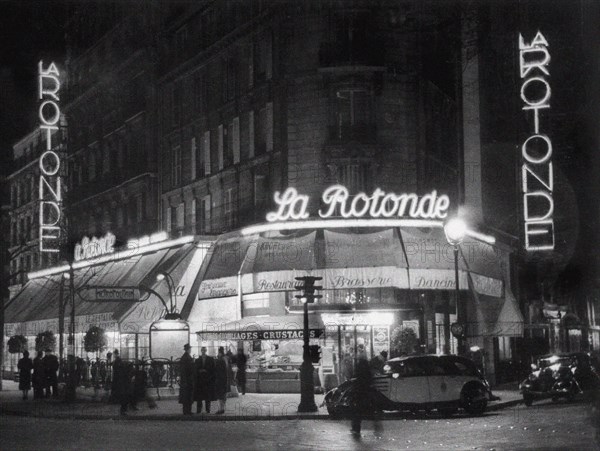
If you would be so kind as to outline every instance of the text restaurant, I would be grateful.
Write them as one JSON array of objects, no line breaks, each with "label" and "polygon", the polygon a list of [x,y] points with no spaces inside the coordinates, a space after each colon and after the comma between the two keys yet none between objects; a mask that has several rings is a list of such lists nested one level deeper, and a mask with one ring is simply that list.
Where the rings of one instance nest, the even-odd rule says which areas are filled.
[{"label": "text restaurant", "polygon": [[[488,360],[484,365],[493,378],[494,362],[513,337],[523,336],[523,319],[509,285],[509,251],[490,237],[468,229],[459,247],[457,274],[455,270],[454,246],[449,244],[444,232],[450,202],[448,196],[433,191],[425,195],[387,193],[380,189],[351,197],[344,186],[334,185],[323,192],[317,217],[312,218],[308,210],[310,199],[293,188],[274,194],[276,210],[267,214],[266,222],[220,236],[211,248],[192,290],[196,297],[185,304],[182,313],[199,339],[197,345],[207,346],[211,354],[220,346],[233,350],[242,346],[248,357],[248,391],[300,391],[299,370],[303,356],[303,304],[299,298],[296,277],[321,276],[322,298],[309,305],[310,345],[320,345],[319,380],[324,386],[351,378],[356,357],[372,358],[384,350],[391,356],[418,352],[443,353],[446,345],[444,337],[445,308],[449,305],[451,323],[457,322],[455,292],[458,273],[459,302],[467,313],[463,321],[468,347],[479,346]],[[450,350],[456,354],[458,341],[451,337]]]}]

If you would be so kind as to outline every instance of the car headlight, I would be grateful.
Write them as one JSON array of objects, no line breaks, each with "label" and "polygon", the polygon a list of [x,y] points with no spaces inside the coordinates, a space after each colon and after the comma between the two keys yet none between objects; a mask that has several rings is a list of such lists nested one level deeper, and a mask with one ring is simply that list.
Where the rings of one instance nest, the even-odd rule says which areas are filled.
[{"label": "car headlight", "polygon": [[398,379],[400,375],[399,373],[393,373],[392,376],[394,379]]},{"label": "car headlight", "polygon": [[383,370],[385,373],[389,373],[391,370],[391,366],[388,364],[387,364],[383,366]]}]

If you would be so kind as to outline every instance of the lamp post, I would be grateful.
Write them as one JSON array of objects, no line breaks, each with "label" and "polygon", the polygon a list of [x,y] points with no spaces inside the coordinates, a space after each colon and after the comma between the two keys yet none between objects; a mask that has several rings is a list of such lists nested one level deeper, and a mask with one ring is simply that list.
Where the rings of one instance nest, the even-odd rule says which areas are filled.
[{"label": "lamp post", "polygon": [[177,303],[176,300],[177,294],[175,291],[175,284],[173,280],[171,275],[167,273],[158,273],[155,280],[159,281],[166,280],[168,288],[169,293],[170,307],[168,311],[165,316],[165,319],[179,319],[181,318],[180,314],[176,310]]},{"label": "lamp post", "polygon": [[300,295],[294,296],[301,300],[304,306],[303,337],[304,344],[303,349],[303,362],[301,366],[300,376],[301,388],[301,400],[298,408],[298,412],[316,412],[318,408],[315,403],[314,396],[314,368],[310,357],[309,336],[308,304],[322,297],[321,295],[316,295],[314,290],[321,290],[323,287],[314,285],[315,281],[322,280],[322,277],[304,276],[306,277],[296,277],[296,280],[303,283],[295,287],[304,292]]},{"label": "lamp post", "polygon": [[71,315],[68,340],[69,350],[67,358],[68,362],[68,377],[66,383],[66,392],[65,397],[66,401],[74,401],[76,398],[75,362],[75,299],[74,276],[73,266],[70,262],[69,267],[69,272],[65,273],[63,277],[69,281],[69,291],[71,303]]},{"label": "lamp post", "polygon": [[[455,280],[455,299],[456,305],[457,323],[460,327],[464,319],[462,312],[462,307],[459,302],[460,296],[458,264],[458,259],[460,246],[466,234],[467,230],[466,224],[462,219],[455,217],[446,222],[444,226],[444,230],[448,243],[453,245]],[[450,317],[449,306],[449,299],[447,299],[444,318],[445,354],[450,354],[450,326],[449,321]],[[458,334],[457,338],[458,342],[458,355],[465,354],[464,343],[464,326],[463,324],[462,334]]]}]

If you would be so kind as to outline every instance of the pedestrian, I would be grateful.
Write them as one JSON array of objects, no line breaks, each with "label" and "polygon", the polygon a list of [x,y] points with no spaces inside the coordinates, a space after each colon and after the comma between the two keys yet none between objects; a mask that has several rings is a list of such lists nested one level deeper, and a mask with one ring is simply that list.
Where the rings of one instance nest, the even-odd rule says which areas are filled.
[{"label": "pedestrian", "polygon": [[376,356],[372,358],[370,362],[370,367],[373,374],[374,375],[379,374],[383,374],[383,369],[387,360],[388,353],[385,350],[380,352],[381,353]]},{"label": "pedestrian", "polygon": [[342,361],[342,372],[344,379],[344,381],[348,381],[352,379],[354,372],[354,365],[352,357],[350,353],[346,352]]},{"label": "pedestrian", "polygon": [[111,394],[114,400],[120,404],[120,415],[127,415],[127,410],[131,400],[130,392],[131,386],[131,379],[130,370],[120,357],[118,350],[114,350],[113,354],[114,360],[112,365],[113,369]]},{"label": "pedestrian", "polygon": [[[372,376],[369,363],[366,357],[366,353],[362,352],[358,356],[356,364],[355,373],[353,404],[351,416],[351,431],[355,437],[360,437],[361,427],[362,421],[368,416],[374,413],[372,407],[371,401],[372,401],[370,388],[371,384]],[[375,427],[375,431],[380,431],[380,424],[377,418],[374,418]]]},{"label": "pedestrian", "polygon": [[202,403],[204,400],[206,413],[210,413],[211,401],[215,400],[215,363],[214,359],[206,354],[207,350],[206,347],[201,347],[201,355],[195,362],[195,375],[194,400],[197,401],[197,413],[202,413]]},{"label": "pedestrian", "polygon": [[33,361],[33,376],[32,380],[33,386],[33,399],[40,399],[44,397],[45,379],[45,371],[43,359],[43,351],[37,351],[37,354]]},{"label": "pedestrian", "polygon": [[215,362],[215,396],[219,402],[219,409],[215,414],[224,414],[227,394],[230,390],[231,381],[230,380],[231,366],[228,358],[225,354],[224,347],[219,347],[217,358]]},{"label": "pedestrian", "polygon": [[58,358],[54,355],[50,349],[45,349],[45,355],[43,359],[45,373],[45,377],[46,397],[50,397],[51,393],[54,398],[58,398],[58,383],[57,372],[59,368],[59,363]]},{"label": "pedestrian", "polygon": [[184,344],[184,352],[180,360],[180,382],[179,401],[183,406],[183,415],[192,415],[192,409],[194,390],[194,361],[190,354],[191,348],[190,344]]},{"label": "pedestrian", "polygon": [[23,393],[23,400],[28,400],[28,393],[31,388],[32,377],[31,372],[33,368],[33,362],[29,357],[29,353],[26,349],[23,353],[23,357],[18,361],[19,379],[19,388]]},{"label": "pedestrian", "polygon": [[241,390],[244,396],[246,392],[246,376],[247,358],[243,350],[243,345],[238,348],[236,359],[237,369],[237,383]]}]

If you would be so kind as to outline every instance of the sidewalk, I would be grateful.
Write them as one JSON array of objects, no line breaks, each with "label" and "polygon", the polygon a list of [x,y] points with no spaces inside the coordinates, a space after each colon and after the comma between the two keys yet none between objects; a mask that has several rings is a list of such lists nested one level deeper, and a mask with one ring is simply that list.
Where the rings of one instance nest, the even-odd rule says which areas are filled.
[{"label": "sidewalk", "polygon": [[[0,394],[0,415],[13,415],[51,418],[80,419],[169,420],[217,421],[304,419],[325,419],[329,418],[326,408],[320,406],[325,395],[315,395],[315,401],[319,409],[314,413],[298,413],[297,409],[300,399],[300,394],[248,394],[227,400],[225,415],[207,414],[196,414],[189,416],[182,416],[182,406],[178,403],[176,394],[164,389],[160,394],[162,399],[156,398],[156,392],[148,391],[156,399],[157,408],[152,409],[144,402],[139,402],[137,411],[129,411],[127,416],[120,416],[118,404],[110,404],[103,400],[94,399],[94,389],[79,388],[77,392],[77,401],[69,404],[61,400],[50,400],[32,401],[32,391],[28,401],[21,400],[22,393],[18,389],[18,383],[4,380],[3,390]],[[498,390],[493,392],[502,399],[488,404],[488,412],[516,405],[522,402],[521,394],[513,390]],[[215,401],[214,410],[218,409]],[[390,414],[390,418],[394,418],[394,414]]]}]

